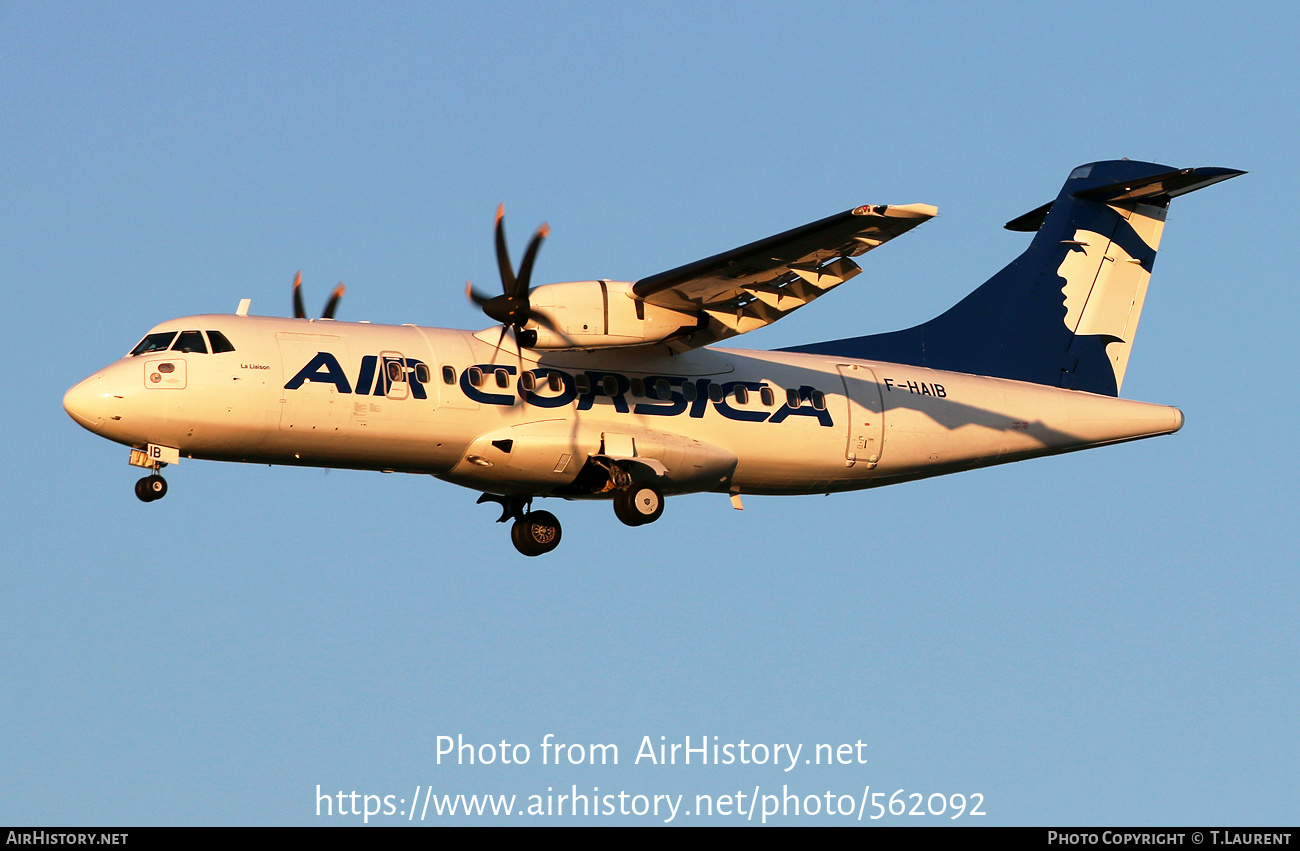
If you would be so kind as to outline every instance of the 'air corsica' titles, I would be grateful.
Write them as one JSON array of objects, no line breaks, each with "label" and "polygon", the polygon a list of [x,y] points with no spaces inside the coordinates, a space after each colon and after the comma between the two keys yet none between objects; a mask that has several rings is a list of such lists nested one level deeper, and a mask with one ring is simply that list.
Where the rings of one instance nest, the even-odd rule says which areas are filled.
[{"label": "'air corsica' titles", "polygon": [[[560,408],[576,403],[577,411],[592,409],[598,397],[607,398],[617,412],[648,416],[687,416],[701,419],[710,407],[730,421],[780,423],[791,417],[813,417],[823,427],[835,426],[822,394],[815,387],[804,385],[788,395],[786,402],[773,412],[748,408],[737,402],[737,395],[760,394],[767,385],[760,381],[729,381],[716,383],[709,378],[690,379],[677,376],[647,376],[638,380],[646,389],[646,399],[632,395],[632,379],[621,373],[606,371],[585,371],[575,374],[548,367],[538,367],[517,376],[512,392],[493,392],[486,387],[490,376],[500,390],[509,390],[509,378],[518,374],[516,366],[499,364],[476,364],[462,371],[457,384],[467,398],[485,405],[513,406],[517,399],[539,408]],[[351,381],[333,353],[320,351],[284,385],[284,390],[297,390],[307,383],[332,384],[340,394],[389,396],[397,383],[408,383],[413,399],[427,399],[428,367],[419,359],[386,355],[364,355],[355,382]]]}]

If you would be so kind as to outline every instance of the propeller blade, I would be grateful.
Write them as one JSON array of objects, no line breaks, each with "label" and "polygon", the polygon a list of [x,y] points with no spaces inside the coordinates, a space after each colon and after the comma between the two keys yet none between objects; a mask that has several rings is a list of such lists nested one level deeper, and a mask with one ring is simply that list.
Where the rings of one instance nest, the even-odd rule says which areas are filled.
[{"label": "propeller blade", "polygon": [[504,205],[500,204],[497,209],[495,225],[495,241],[496,255],[503,287],[503,292],[507,295],[513,295],[516,291],[516,281],[508,253],[503,225]]},{"label": "propeller blade", "polygon": [[493,298],[481,293],[472,287],[472,284],[467,279],[465,292],[468,299],[480,308],[484,308]]},{"label": "propeller blade", "polygon": [[537,255],[543,241],[549,236],[550,230],[545,222],[535,233],[529,243],[521,264],[519,274],[515,274],[509,255],[504,229],[504,204],[497,207],[494,231],[495,252],[502,284],[502,296],[489,297],[475,290],[470,282],[466,282],[466,296],[488,316],[503,325],[503,340],[506,327],[514,327],[517,336],[516,343],[531,315],[529,293],[529,284]]},{"label": "propeller blade", "polygon": [[503,324],[501,328],[500,334],[496,343],[494,352],[490,362],[494,365],[497,363],[496,358],[500,354],[501,346],[508,329],[508,325]]},{"label": "propeller blade", "polygon": [[294,317],[301,319],[307,318],[303,304],[301,289],[301,282],[302,278],[301,271],[297,271],[293,286],[293,301]]},{"label": "propeller blade", "polygon": [[322,318],[327,319],[333,319],[338,303],[342,296],[346,293],[346,289],[341,281],[333,291],[328,301],[322,314]]},{"label": "propeller blade", "polygon": [[550,230],[548,225],[543,223],[533,236],[527,248],[519,270],[515,296],[521,298],[525,298],[529,290],[529,281],[536,256],[541,244],[549,234]]}]

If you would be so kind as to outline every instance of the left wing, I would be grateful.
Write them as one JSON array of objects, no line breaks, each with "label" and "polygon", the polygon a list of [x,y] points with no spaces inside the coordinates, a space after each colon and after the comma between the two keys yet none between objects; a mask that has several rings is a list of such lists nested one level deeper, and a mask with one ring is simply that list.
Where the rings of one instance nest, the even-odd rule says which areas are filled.
[{"label": "left wing", "polygon": [[701,328],[673,341],[678,347],[695,348],[766,326],[859,273],[861,269],[851,260],[937,215],[937,208],[926,204],[863,206],[637,281],[632,288],[636,298],[668,309],[701,316]]}]

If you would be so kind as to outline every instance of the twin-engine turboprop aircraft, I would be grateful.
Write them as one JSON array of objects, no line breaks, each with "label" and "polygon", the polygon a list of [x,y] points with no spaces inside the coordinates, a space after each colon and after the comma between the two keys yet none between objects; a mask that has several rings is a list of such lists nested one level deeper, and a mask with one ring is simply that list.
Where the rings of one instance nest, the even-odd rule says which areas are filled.
[{"label": "twin-engine turboprop aircraft", "polygon": [[517,274],[510,263],[499,209],[495,243],[504,292],[492,298],[466,286],[469,297],[500,325],[480,332],[333,321],[340,286],[320,320],[307,319],[295,281],[295,319],[249,316],[247,299],[235,314],[186,317],[159,324],[125,356],[67,391],[64,408],[83,427],[131,448],[130,463],[152,471],[135,485],[139,499],[153,502],[168,491],[158,470],[182,457],[429,474],[483,493],[479,500],[498,503],[520,553],[537,556],[558,546],[562,527],[552,513],[531,508],[535,498],[611,499],[618,519],[633,527],[658,520],[667,494],[726,492],[740,509],[742,494],[809,494],[861,489],[1175,432],[1184,420],[1177,408],[1118,399],[1170,199],[1243,173],[1223,168],[1186,169],[1121,159],[1075,168],[1055,200],[1008,223],[1008,229],[1037,233],[1022,255],[946,313],[911,329],[772,351],[707,348],[711,344],[774,322],[859,273],[852,259],[918,226],[938,212],[928,205],[864,206],[633,283],[599,280],[528,286],[546,226],[533,235]]}]

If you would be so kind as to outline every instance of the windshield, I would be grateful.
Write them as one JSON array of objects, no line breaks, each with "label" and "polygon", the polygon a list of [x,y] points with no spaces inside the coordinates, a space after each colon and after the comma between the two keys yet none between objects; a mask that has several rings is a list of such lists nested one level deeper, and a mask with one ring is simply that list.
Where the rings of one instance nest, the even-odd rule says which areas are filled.
[{"label": "windshield", "polygon": [[133,356],[167,350],[177,334],[176,330],[151,334],[145,337],[135,348],[130,351],[129,356]]},{"label": "windshield", "polygon": [[207,348],[202,334],[197,330],[182,331],[171,350],[184,353],[207,353]]}]

